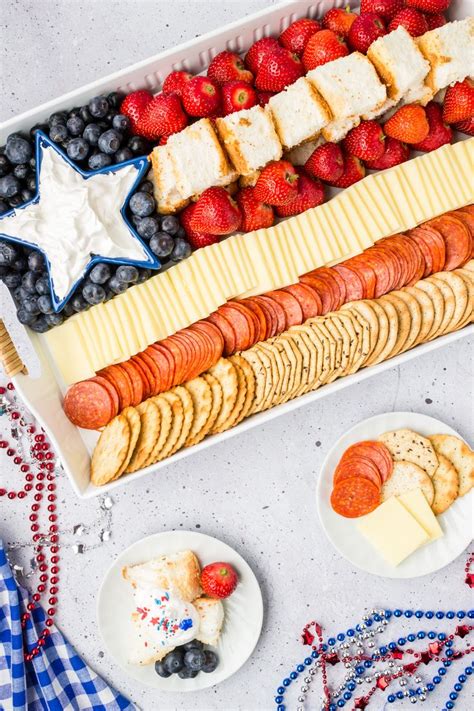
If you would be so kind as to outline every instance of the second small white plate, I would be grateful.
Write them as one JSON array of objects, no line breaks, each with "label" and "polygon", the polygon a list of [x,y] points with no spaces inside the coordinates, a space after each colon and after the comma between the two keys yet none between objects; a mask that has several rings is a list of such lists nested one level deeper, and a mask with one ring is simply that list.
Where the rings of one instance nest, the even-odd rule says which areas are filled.
[{"label": "second small white plate", "polygon": [[[129,676],[144,684],[164,691],[181,692],[195,691],[216,685],[235,673],[251,655],[259,638],[263,621],[263,601],[258,581],[246,561],[229,546],[217,539],[201,533],[189,531],[170,531],[155,534],[140,540],[125,550],[114,562],[106,574],[99,592],[98,605],[98,620],[101,633],[110,654]],[[236,569],[240,581],[233,594],[223,601],[225,612],[224,626],[216,650],[220,664],[213,673],[200,672],[195,678],[182,680],[176,674],[164,679],[157,675],[152,664],[144,666],[133,665],[128,662],[128,653],[135,634],[130,616],[133,609],[132,587],[122,578],[121,571],[124,566],[141,563],[156,557],[176,553],[185,550],[192,550],[196,555],[202,567],[216,561],[228,562]]]},{"label": "second small white plate", "polygon": [[357,424],[338,440],[327,455],[322,467],[317,486],[317,503],[319,519],[328,538],[342,556],[358,567],[372,574],[390,578],[414,578],[432,573],[451,563],[471,542],[473,535],[473,492],[457,499],[446,512],[437,517],[444,533],[441,538],[418,549],[396,568],[388,564],[357,529],[356,524],[357,519],[347,519],[334,512],[330,503],[334,471],[344,451],[352,444],[362,440],[375,439],[384,432],[403,428],[408,428],[426,436],[438,433],[460,436],[455,430],[435,418],[421,414],[408,412],[393,412],[375,416]]}]

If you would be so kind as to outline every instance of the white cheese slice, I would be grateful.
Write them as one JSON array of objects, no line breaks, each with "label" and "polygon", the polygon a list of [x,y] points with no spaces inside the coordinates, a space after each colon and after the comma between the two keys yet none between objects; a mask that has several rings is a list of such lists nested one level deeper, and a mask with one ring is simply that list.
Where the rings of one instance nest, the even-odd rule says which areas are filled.
[{"label": "white cheese slice", "polygon": [[421,489],[419,488],[410,491],[398,497],[399,501],[426,531],[429,535],[431,541],[435,540],[443,536],[443,531],[437,519],[427,501]]}]

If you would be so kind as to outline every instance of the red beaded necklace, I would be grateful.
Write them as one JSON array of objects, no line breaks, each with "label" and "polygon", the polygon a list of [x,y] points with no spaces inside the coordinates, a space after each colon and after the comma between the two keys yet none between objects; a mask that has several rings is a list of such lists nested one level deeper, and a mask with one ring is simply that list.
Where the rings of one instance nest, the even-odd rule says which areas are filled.
[{"label": "red beaded necklace", "polygon": [[[48,606],[46,613],[45,626],[40,635],[36,645],[24,655],[26,661],[30,661],[39,654],[49,635],[56,609],[59,580],[59,541],[56,508],[55,457],[43,431],[37,434],[35,426],[30,424],[26,429],[30,445],[30,455],[34,461],[30,466],[4,438],[0,442],[0,446],[24,475],[24,483],[21,489],[16,491],[0,488],[0,497],[7,496],[8,500],[23,499],[34,490],[33,500],[29,517],[33,543],[35,544],[35,557],[40,575],[37,587],[21,618],[21,624],[24,629],[33,611],[38,606],[43,597],[48,598]],[[39,518],[40,511],[45,502],[46,497],[49,527],[46,529],[40,527]],[[21,419],[21,414],[7,402],[6,411],[12,424]],[[14,384],[9,382],[6,388],[0,386],[0,398],[6,396],[7,391],[14,392]]]}]

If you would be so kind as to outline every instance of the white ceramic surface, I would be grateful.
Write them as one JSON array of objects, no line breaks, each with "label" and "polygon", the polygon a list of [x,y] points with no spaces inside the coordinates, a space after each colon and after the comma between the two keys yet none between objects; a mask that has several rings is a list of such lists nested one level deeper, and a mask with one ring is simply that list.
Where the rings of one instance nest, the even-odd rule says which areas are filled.
[{"label": "white ceramic surface", "polygon": [[[258,581],[246,561],[229,546],[215,538],[192,531],[170,531],[149,536],[136,542],[120,554],[106,573],[98,597],[98,622],[100,631],[110,654],[129,676],[139,682],[163,691],[178,692],[192,692],[214,686],[234,674],[247,660],[252,653],[259,638],[263,622],[263,601]],[[213,674],[199,673],[194,679],[182,680],[175,674],[165,680],[155,673],[153,664],[142,666],[129,664],[128,656],[135,632],[130,617],[134,606],[131,586],[121,575],[122,566],[141,563],[162,555],[168,555],[189,549],[195,553],[202,567],[213,562],[221,561],[230,563],[238,573],[239,583],[233,594],[223,601],[225,616],[224,626],[216,650],[219,660],[219,665]]]},{"label": "white ceramic surface", "polygon": [[442,433],[460,436],[455,430],[439,420],[426,415],[412,412],[390,412],[377,415],[360,422],[338,439],[328,454],[322,466],[317,487],[317,502],[319,518],[325,532],[331,542],[342,556],[358,567],[372,574],[390,578],[413,578],[433,573],[455,560],[471,541],[473,534],[474,515],[473,502],[473,491],[455,501],[438,519],[444,534],[441,538],[420,548],[396,567],[392,566],[385,561],[357,529],[357,519],[347,519],[335,513],[330,504],[334,471],[343,453],[349,446],[358,441],[375,439],[384,432],[407,428],[426,436]]}]

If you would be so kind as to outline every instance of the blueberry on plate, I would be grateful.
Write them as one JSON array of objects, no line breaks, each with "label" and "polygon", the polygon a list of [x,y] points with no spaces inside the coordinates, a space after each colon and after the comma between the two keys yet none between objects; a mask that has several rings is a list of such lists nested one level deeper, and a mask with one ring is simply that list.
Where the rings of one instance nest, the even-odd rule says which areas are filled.
[{"label": "blueberry on plate", "polygon": [[195,678],[199,672],[186,667],[182,668],[178,673],[179,678],[184,679],[188,679]]},{"label": "blueberry on plate", "polygon": [[43,333],[47,332],[50,328],[45,316],[40,316],[33,321],[29,326],[34,331],[39,333]]},{"label": "blueberry on plate", "polygon": [[118,109],[124,98],[124,94],[117,92],[111,92],[111,93],[107,95],[107,99],[110,106],[114,109]]},{"label": "blueberry on plate", "polygon": [[10,289],[15,289],[19,286],[21,289],[21,284],[22,280],[21,275],[17,272],[12,271],[3,276],[2,279],[6,286]]},{"label": "blueberry on plate", "polygon": [[29,175],[30,167],[28,163],[23,163],[25,164],[16,164],[13,170],[13,175],[19,180],[23,180],[27,177],[28,173]]},{"label": "blueberry on plate", "polygon": [[11,171],[12,167],[6,155],[2,154],[0,154],[0,177],[2,177],[6,175]]},{"label": "blueberry on plate", "polygon": [[33,154],[33,150],[29,141],[17,134],[12,134],[7,139],[5,153],[9,161],[14,164],[21,164],[29,161]]},{"label": "blueberry on plate", "polygon": [[120,133],[114,129],[110,129],[101,134],[98,141],[98,146],[101,151],[106,154],[111,155],[115,154],[120,147],[122,141],[122,137]]},{"label": "blueberry on plate", "polygon": [[110,108],[109,103],[106,97],[102,95],[103,96],[97,96],[91,99],[88,105],[88,109],[92,117],[97,118],[102,118],[106,116]]},{"label": "blueberry on plate", "polygon": [[[175,242],[173,238],[168,234],[164,232],[159,232],[151,237],[149,245],[152,252],[159,258],[163,258],[168,257],[172,253],[175,246]],[[136,229],[140,234],[139,228]]]},{"label": "blueberry on plate", "polygon": [[[147,240],[151,239],[159,231],[160,225],[159,220],[154,216],[150,216],[141,218],[139,222],[136,227],[138,234],[142,237]],[[172,238],[170,238],[172,243],[170,252],[174,246],[174,242]]]},{"label": "blueberry on plate", "polygon": [[129,148],[125,147],[122,147],[116,152],[115,157],[115,162],[118,163],[122,163],[130,160],[134,157],[132,152]]},{"label": "blueberry on plate", "polygon": [[83,133],[85,126],[84,122],[80,116],[76,115],[77,116],[71,116],[68,120],[66,126],[68,131],[71,136],[75,137],[79,136]]},{"label": "blueberry on plate", "polygon": [[127,145],[134,154],[135,155],[146,155],[149,151],[149,143],[143,137],[139,136],[132,136],[128,141]]},{"label": "blueberry on plate", "polygon": [[32,192],[36,191],[36,177],[35,173],[33,173],[27,177],[26,182],[26,188]]},{"label": "blueberry on plate", "polygon": [[159,662],[155,662],[155,671],[160,677],[164,678],[168,678],[172,674],[165,667],[163,661],[157,661]]},{"label": "blueberry on plate", "polygon": [[189,650],[185,652],[184,659],[184,666],[193,671],[198,672],[202,669],[203,665],[205,662],[205,654],[203,650],[194,648]]},{"label": "blueberry on plate", "polygon": [[154,212],[155,208],[155,201],[152,195],[146,192],[139,191],[134,194],[131,198],[129,203],[132,213],[141,217],[145,217],[150,215]]},{"label": "blueberry on plate", "polygon": [[85,124],[89,123],[93,121],[93,118],[91,114],[87,105],[80,107],[79,112],[79,116],[81,117]]},{"label": "blueberry on plate", "polygon": [[71,307],[73,311],[78,313],[88,309],[90,305],[84,298],[81,293],[76,293],[66,305]]},{"label": "blueberry on plate", "polygon": [[35,288],[38,295],[42,295],[49,294],[50,290],[49,281],[47,276],[42,276],[36,281]]},{"label": "blueberry on plate", "polygon": [[38,304],[38,299],[43,297],[41,297],[30,295],[23,300],[22,305],[25,310],[29,313],[33,314],[35,316],[40,315],[41,311]]},{"label": "blueberry on plate", "polygon": [[180,238],[175,238],[175,245],[170,257],[172,261],[180,261],[190,256],[192,249],[189,243],[185,240]]},{"label": "blueberry on plate", "polygon": [[196,639],[189,641],[185,644],[181,646],[184,651],[188,651],[192,649],[197,649],[202,650],[204,647],[203,643]]},{"label": "blueberry on plate", "polygon": [[44,315],[44,318],[49,327],[54,327],[60,325],[64,322],[64,315],[61,313],[52,313]]},{"label": "blueberry on plate", "polygon": [[96,152],[89,157],[88,161],[88,165],[91,170],[97,170],[102,169],[112,164],[112,156],[100,152]]},{"label": "blueberry on plate", "polygon": [[35,194],[32,190],[25,189],[21,191],[20,196],[22,203],[24,203],[28,202],[32,200]]},{"label": "blueberry on plate", "polygon": [[99,138],[102,132],[101,128],[98,124],[94,123],[89,123],[84,129],[82,136],[91,146],[97,146]]},{"label": "blueberry on plate", "polygon": [[39,295],[37,299],[37,304],[39,309],[41,313],[46,314],[50,314],[54,312],[54,310],[50,295],[49,294]]},{"label": "blueberry on plate", "polygon": [[54,124],[51,128],[49,133],[51,140],[55,142],[61,144],[65,142],[68,137],[68,130],[64,124]]},{"label": "blueberry on plate", "polygon": [[127,283],[133,283],[137,281],[138,277],[138,269],[134,266],[122,265],[117,268],[115,276],[119,281]]},{"label": "blueberry on plate", "polygon": [[0,265],[12,265],[18,256],[18,251],[14,244],[10,243],[6,241],[0,241]]},{"label": "blueberry on plate", "polygon": [[31,271],[26,271],[22,278],[22,286],[28,293],[32,294],[36,294],[36,282],[38,278],[38,274]]},{"label": "blueberry on plate", "polygon": [[31,325],[35,321],[37,317],[33,314],[29,312],[24,308],[20,307],[17,311],[17,317],[20,322],[24,325]]},{"label": "blueberry on plate", "polygon": [[114,275],[107,283],[107,287],[115,294],[119,294],[124,293],[127,289],[129,285],[125,282],[121,281]]},{"label": "blueberry on plate", "polygon": [[172,674],[179,672],[184,666],[184,656],[182,650],[176,649],[165,656],[163,660],[163,665],[166,670]]},{"label": "blueberry on plate", "polygon": [[112,123],[112,127],[116,130],[123,133],[127,132],[130,128],[130,120],[127,115],[120,114],[116,114],[113,118]]},{"label": "blueberry on plate", "polygon": [[139,188],[141,192],[146,192],[152,194],[153,194],[154,190],[153,184],[150,180],[145,180],[140,184]]},{"label": "blueberry on plate", "polygon": [[110,266],[106,263],[99,263],[94,266],[89,274],[89,278],[93,283],[100,284],[104,284],[111,276],[111,271]]},{"label": "blueberry on plate", "polygon": [[25,272],[27,269],[27,260],[25,256],[21,255],[19,255],[12,264],[11,266],[13,270],[20,272]]},{"label": "blueberry on plate", "polygon": [[36,251],[32,251],[28,257],[28,267],[31,271],[36,272],[43,272],[45,268],[45,261],[43,256],[40,252]]},{"label": "blueberry on plate", "polygon": [[101,303],[105,300],[105,291],[103,287],[97,284],[90,282],[84,285],[82,289],[82,294],[84,298],[89,304],[94,305]]},{"label": "blueberry on plate", "polygon": [[49,116],[48,123],[51,128],[52,126],[60,123],[65,125],[68,117],[66,110],[53,113],[50,117]]},{"label": "blueberry on plate", "polygon": [[162,218],[162,230],[173,236],[176,235],[180,227],[179,219],[172,215],[168,215]]},{"label": "blueberry on plate", "polygon": [[21,185],[18,179],[12,174],[9,174],[5,176],[0,178],[0,197],[10,199],[19,193],[21,189]]},{"label": "blueberry on plate", "polygon": [[150,278],[152,273],[150,269],[143,268],[139,270],[139,276],[137,281],[136,284],[140,284],[144,282],[149,278]]},{"label": "blueberry on plate", "polygon": [[217,656],[214,651],[209,650],[204,651],[205,660],[202,666],[201,671],[206,673],[210,673],[214,672],[218,665],[219,661]]},{"label": "blueberry on plate", "polygon": [[76,161],[80,161],[84,160],[87,156],[89,152],[89,145],[85,139],[81,137],[77,137],[72,139],[67,145],[67,154],[70,159]]}]

